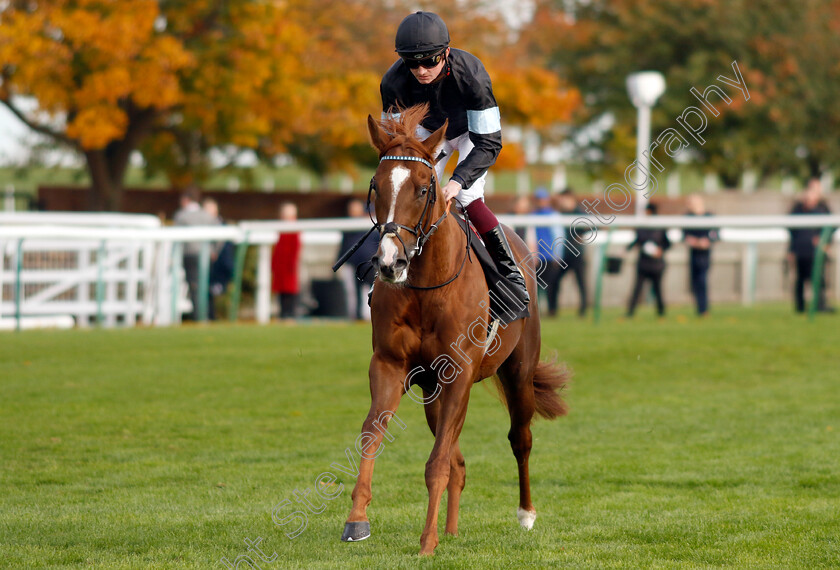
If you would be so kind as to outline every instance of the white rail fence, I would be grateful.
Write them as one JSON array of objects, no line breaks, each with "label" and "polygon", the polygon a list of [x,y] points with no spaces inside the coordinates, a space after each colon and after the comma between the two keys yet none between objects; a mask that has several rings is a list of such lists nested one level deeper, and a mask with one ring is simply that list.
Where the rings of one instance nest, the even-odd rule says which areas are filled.
[{"label": "white rail fence", "polygon": [[[201,227],[161,227],[157,218],[151,216],[64,214],[0,214],[0,329],[75,325],[83,327],[96,323],[108,327],[138,324],[162,326],[179,323],[183,314],[193,309],[188,299],[183,267],[183,249],[185,242],[201,243],[201,259],[209,266],[211,243],[225,241],[270,247],[277,234],[254,232],[227,226]],[[260,293],[267,305],[270,280]],[[270,277],[270,259],[262,271]],[[267,323],[269,316],[267,310],[260,320]]]},{"label": "white rail fence", "polygon": [[[269,322],[271,309],[271,251],[279,232],[313,232],[337,240],[339,231],[367,229],[371,223],[365,219],[326,219],[292,222],[250,221],[234,226],[192,227],[162,227],[156,217],[141,215],[54,213],[0,213],[0,329],[34,326],[88,326],[95,323],[106,327],[142,325],[164,326],[180,323],[182,315],[192,309],[187,297],[182,262],[184,243],[200,242],[202,264],[207,265],[213,242],[229,241],[258,247],[255,307],[255,319],[261,323]],[[790,227],[840,227],[840,216],[724,216],[706,217],[662,216],[639,219],[625,215],[609,219],[559,216],[501,216],[502,221],[513,226],[530,227],[583,224],[598,228],[589,237],[600,256],[610,248],[631,242],[634,227],[673,227],[675,240],[679,239],[678,228],[720,227],[722,242],[736,244],[741,248],[741,301],[750,305],[755,299],[755,286],[759,244],[785,244]],[[836,265],[835,283],[840,282],[840,266]],[[839,231],[833,241],[840,241]]]}]

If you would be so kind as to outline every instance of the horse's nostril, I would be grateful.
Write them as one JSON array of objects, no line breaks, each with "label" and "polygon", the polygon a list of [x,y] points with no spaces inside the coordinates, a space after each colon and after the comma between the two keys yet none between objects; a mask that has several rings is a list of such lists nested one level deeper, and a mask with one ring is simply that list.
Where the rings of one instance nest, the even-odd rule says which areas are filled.
[{"label": "horse's nostril", "polygon": [[407,260],[400,258],[395,261],[394,266],[395,271],[400,271],[406,268],[408,264]]},{"label": "horse's nostril", "polygon": [[371,258],[371,262],[374,267],[378,267],[380,266],[379,262],[379,258],[378,256],[374,256]]}]

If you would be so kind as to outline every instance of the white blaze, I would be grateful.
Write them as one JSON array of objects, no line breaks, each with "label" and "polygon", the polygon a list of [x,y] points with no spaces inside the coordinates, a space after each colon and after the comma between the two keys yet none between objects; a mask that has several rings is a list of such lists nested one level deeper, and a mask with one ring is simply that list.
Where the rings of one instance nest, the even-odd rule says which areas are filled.
[{"label": "white blaze", "polygon": [[402,186],[408,179],[410,175],[410,171],[406,168],[402,166],[395,166],[391,172],[391,182],[393,195],[388,216],[386,223],[394,220],[395,209],[397,201],[397,197]]},{"label": "white blaze", "polygon": [[[395,166],[391,172],[392,199],[386,223],[393,222],[394,218],[398,195],[402,187],[410,177],[410,170],[402,166]],[[380,243],[381,256],[379,261],[383,265],[390,265],[395,262],[398,254],[400,250],[401,244],[396,236],[392,234],[386,234],[382,239]],[[405,280],[406,276],[404,270],[395,276],[395,282],[399,283]]]},{"label": "white blaze", "polygon": [[396,259],[399,249],[398,250],[397,240],[395,236],[391,234],[387,234],[383,238],[380,244],[382,254],[379,262],[383,265],[391,265]]}]

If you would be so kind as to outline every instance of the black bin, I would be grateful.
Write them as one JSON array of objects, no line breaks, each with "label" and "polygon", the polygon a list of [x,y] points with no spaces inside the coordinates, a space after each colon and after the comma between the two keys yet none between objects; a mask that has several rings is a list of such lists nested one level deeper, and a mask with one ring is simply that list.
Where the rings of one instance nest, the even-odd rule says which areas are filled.
[{"label": "black bin", "polygon": [[339,280],[334,279],[330,280],[313,280],[311,283],[312,295],[317,305],[311,311],[311,316],[326,317],[336,317],[347,318],[348,312],[347,301],[343,283]]},{"label": "black bin", "polygon": [[606,272],[610,274],[616,274],[620,273],[623,259],[620,257],[606,257]]}]

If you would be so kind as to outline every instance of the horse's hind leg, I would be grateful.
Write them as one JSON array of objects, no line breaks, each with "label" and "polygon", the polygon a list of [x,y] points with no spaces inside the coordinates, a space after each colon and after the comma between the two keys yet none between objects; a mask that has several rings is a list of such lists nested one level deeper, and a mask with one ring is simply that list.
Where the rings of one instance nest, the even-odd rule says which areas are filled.
[{"label": "horse's hind leg", "polygon": [[467,381],[461,380],[448,385],[441,395],[435,431],[435,442],[425,468],[425,478],[429,496],[426,522],[421,537],[421,555],[432,555],[438,543],[437,522],[442,494],[449,484],[452,454],[464,423],[468,403],[471,375]]},{"label": "horse's hind leg", "polygon": [[460,497],[465,485],[465,460],[460,448],[457,439],[453,444],[451,451],[450,462],[450,475],[447,490],[447,515],[445,533],[457,536],[458,532],[458,524]]},{"label": "horse's hind leg", "polygon": [[[460,497],[465,485],[465,460],[456,439],[451,449],[449,480],[447,486],[447,513],[445,534],[457,535]],[[438,399],[424,406],[427,422],[433,435],[435,435],[440,403]],[[429,398],[429,393],[424,395]]]},{"label": "horse's hind leg", "polygon": [[523,357],[524,347],[520,344],[500,368],[498,372],[502,383],[511,420],[511,426],[508,436],[518,467],[520,493],[517,517],[521,526],[529,531],[533,526],[536,516],[536,511],[531,501],[529,474],[529,458],[532,445],[532,435],[530,426],[535,410],[535,401],[532,377],[536,368],[537,357]]}]

